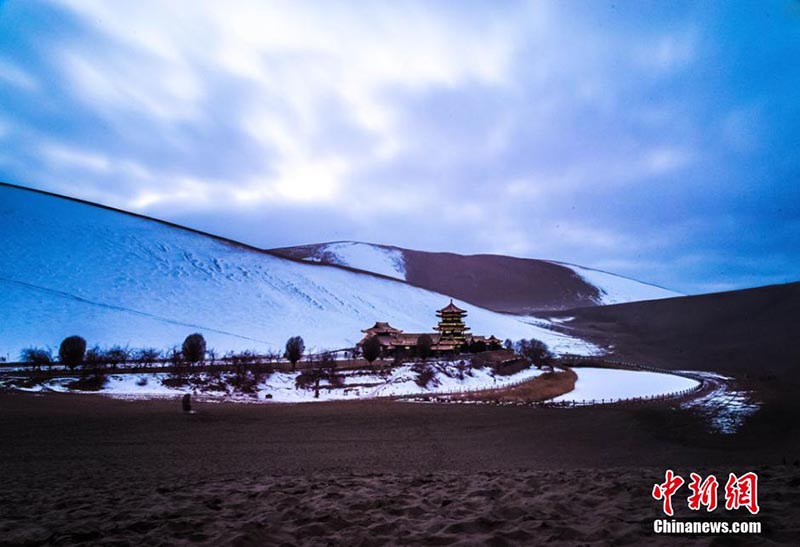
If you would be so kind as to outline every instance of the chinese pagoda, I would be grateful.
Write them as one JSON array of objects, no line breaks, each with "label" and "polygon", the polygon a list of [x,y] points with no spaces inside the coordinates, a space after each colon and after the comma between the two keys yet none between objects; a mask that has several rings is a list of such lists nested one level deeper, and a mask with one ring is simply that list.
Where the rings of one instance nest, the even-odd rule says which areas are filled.
[{"label": "chinese pagoda", "polygon": [[466,325],[464,319],[467,314],[465,310],[461,309],[454,305],[451,299],[449,304],[436,312],[439,321],[438,325],[433,329],[440,334],[440,341],[449,343],[456,348],[462,346],[466,341],[467,332],[470,330]]},{"label": "chinese pagoda", "polygon": [[451,300],[449,304],[436,312],[439,322],[433,333],[407,333],[394,327],[387,322],[378,321],[372,327],[362,330],[364,336],[357,344],[358,349],[362,348],[365,341],[376,336],[380,343],[382,356],[409,354],[414,355],[417,351],[420,337],[426,335],[430,337],[433,344],[431,348],[435,355],[453,355],[465,350],[474,351],[496,350],[501,348],[501,341],[493,335],[489,337],[471,334],[465,323],[466,311],[457,307]]}]

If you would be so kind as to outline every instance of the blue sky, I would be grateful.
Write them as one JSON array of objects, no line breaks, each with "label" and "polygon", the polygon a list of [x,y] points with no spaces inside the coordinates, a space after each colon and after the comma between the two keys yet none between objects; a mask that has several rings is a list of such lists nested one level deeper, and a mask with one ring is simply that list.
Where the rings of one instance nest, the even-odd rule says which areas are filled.
[{"label": "blue sky", "polygon": [[141,212],[266,247],[345,239],[372,241],[425,250],[498,253],[559,260],[604,269],[690,293],[800,280],[800,3],[793,1],[733,2],[287,2],[13,1],[0,2],[0,179]]}]

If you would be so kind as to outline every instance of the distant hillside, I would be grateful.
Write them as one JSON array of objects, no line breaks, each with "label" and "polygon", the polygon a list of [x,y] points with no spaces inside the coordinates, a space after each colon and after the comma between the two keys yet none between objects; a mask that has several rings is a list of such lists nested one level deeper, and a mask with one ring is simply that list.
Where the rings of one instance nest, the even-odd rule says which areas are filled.
[{"label": "distant hillside", "polygon": [[[200,331],[219,352],[242,349],[279,350],[289,336],[302,335],[310,349],[336,349],[352,346],[362,335],[360,331],[381,319],[407,331],[428,332],[436,322],[435,311],[450,301],[448,297],[394,280],[330,266],[308,264],[281,258],[246,245],[141,216],[51,194],[0,184],[0,356],[16,359],[21,348],[33,345],[56,347],[63,337],[79,333],[91,344],[169,347],[179,343],[191,332]],[[578,340],[485,309],[459,302],[469,312],[468,321],[474,332],[513,339],[538,337],[557,351],[591,351],[593,347]]]},{"label": "distant hillside", "polygon": [[560,310],[577,307],[676,297],[679,293],[609,273],[564,263],[496,255],[463,255],[452,253],[433,253],[358,242],[334,242],[276,249],[269,251],[277,255],[294,259],[346,267],[371,272],[405,281],[416,286],[452,296],[495,311],[523,314],[544,310]]},{"label": "distant hillside", "polygon": [[652,363],[669,368],[743,372],[758,375],[788,372],[794,378],[800,370],[800,282],[751,289],[661,300],[571,310],[547,315],[562,321],[564,331],[604,344],[613,344],[620,356]]}]

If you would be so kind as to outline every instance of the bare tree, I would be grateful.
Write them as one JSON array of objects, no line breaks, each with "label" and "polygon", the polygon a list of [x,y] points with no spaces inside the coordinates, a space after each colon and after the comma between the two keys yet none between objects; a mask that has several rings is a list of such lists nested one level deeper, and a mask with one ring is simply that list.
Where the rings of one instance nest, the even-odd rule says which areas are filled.
[{"label": "bare tree", "polygon": [[516,352],[535,364],[539,369],[543,366],[550,366],[552,363],[553,356],[545,344],[539,340],[533,339],[526,340],[522,339],[517,342],[515,346]]},{"label": "bare tree", "polygon": [[32,370],[41,370],[41,366],[52,366],[53,357],[50,350],[44,348],[32,347],[23,349],[20,355],[22,363],[23,362],[30,366]]},{"label": "bare tree", "polygon": [[101,359],[104,363],[108,365],[115,371],[118,365],[127,363],[127,362],[130,357],[130,351],[126,348],[116,345],[102,352]]},{"label": "bare tree", "polygon": [[299,388],[306,388],[313,387],[314,391],[314,397],[319,398],[321,381],[326,380],[331,388],[338,388],[344,386],[344,376],[338,372],[335,358],[332,353],[323,353],[319,359],[315,360],[310,368],[300,373],[296,379],[296,386]]},{"label": "bare tree", "polygon": [[154,348],[144,348],[139,350],[135,354],[135,359],[142,367],[147,368],[151,367],[161,356],[160,351]]},{"label": "bare tree", "polygon": [[103,363],[103,351],[98,346],[94,346],[86,352],[83,365],[84,374],[91,372],[95,374],[100,374]]}]

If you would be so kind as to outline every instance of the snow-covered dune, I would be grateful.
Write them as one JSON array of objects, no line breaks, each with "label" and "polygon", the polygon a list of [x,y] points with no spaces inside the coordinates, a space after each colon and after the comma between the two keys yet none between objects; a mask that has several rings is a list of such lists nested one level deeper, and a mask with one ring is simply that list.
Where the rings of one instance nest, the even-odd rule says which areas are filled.
[{"label": "snow-covered dune", "polygon": [[683,296],[681,293],[600,270],[593,269],[560,262],[552,262],[570,269],[577,275],[598,289],[600,295],[595,299],[597,304],[606,305],[648,300],[653,300]]},{"label": "snow-covered dune", "polygon": [[298,246],[271,250],[276,255],[293,259],[345,267],[374,273],[402,280],[416,286],[466,301],[487,309],[523,315],[539,313],[543,311],[567,309],[683,296],[677,292],[614,274],[561,262],[487,254],[463,255],[453,253],[427,252],[353,241],[339,241]]},{"label": "snow-covered dune", "polygon": [[405,258],[402,250],[394,248],[366,243],[347,241],[321,244],[316,246],[309,247],[309,252],[300,258],[303,260],[347,267],[387,276],[406,281]]},{"label": "snow-covered dune", "polygon": [[[450,301],[444,296],[397,281],[327,266],[301,263],[271,255],[249,247],[152,220],[46,194],[0,185],[0,355],[14,360],[23,346],[44,345],[55,347],[65,335],[80,334],[91,344],[169,347],[180,343],[187,334],[199,330],[218,351],[252,348],[260,351],[281,348],[289,336],[302,335],[308,348],[331,349],[352,346],[362,335],[360,331],[381,319],[409,332],[429,331],[436,322],[435,311]],[[588,353],[597,351],[591,344],[459,301],[469,313],[467,320],[475,333],[515,339],[536,336],[557,352]]]}]

